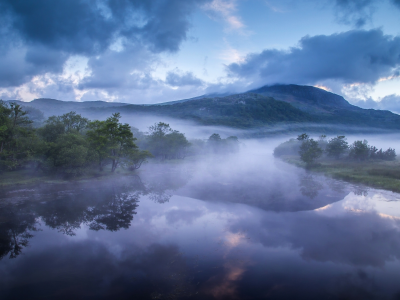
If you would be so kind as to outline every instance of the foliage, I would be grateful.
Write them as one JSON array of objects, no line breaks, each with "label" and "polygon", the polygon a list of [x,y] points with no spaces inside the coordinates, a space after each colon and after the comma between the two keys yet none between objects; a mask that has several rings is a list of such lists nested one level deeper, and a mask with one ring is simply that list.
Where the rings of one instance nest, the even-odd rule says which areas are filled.
[{"label": "foliage", "polygon": [[349,147],[347,142],[345,136],[337,136],[337,137],[330,139],[326,147],[326,152],[328,156],[338,159],[347,151]]},{"label": "foliage", "polygon": [[169,124],[160,122],[149,127],[149,133],[147,137],[147,147],[154,156],[162,160],[169,159],[182,159],[186,157],[188,153],[188,149],[190,145],[184,134],[176,130],[172,130]]},{"label": "foliage", "polygon": [[224,154],[237,152],[239,149],[239,141],[237,137],[235,136],[230,136],[225,139],[222,139],[219,134],[215,133],[214,133],[208,138],[207,143],[207,145],[209,150],[215,153],[220,153]]},{"label": "foliage", "polygon": [[370,158],[373,159],[379,159],[384,160],[391,161],[395,160],[396,156],[396,154],[395,149],[389,148],[385,151],[384,151],[381,149],[378,150],[375,146],[370,146]]},{"label": "foliage", "polygon": [[298,135],[297,140],[302,141],[309,139],[309,136],[305,133]]},{"label": "foliage", "polygon": [[34,131],[31,125],[32,121],[28,118],[20,105],[13,103],[7,104],[0,100],[0,169],[14,169],[19,168],[29,161],[32,157],[33,150],[35,146],[35,138]]},{"label": "foliage", "polygon": [[[392,161],[396,159],[396,153],[395,149],[389,148],[386,151],[380,150],[374,146],[370,146],[366,140],[360,141],[362,140],[355,141],[349,146],[345,136],[337,136],[331,139],[326,144],[325,135],[320,136],[318,142],[316,142],[309,137],[305,132],[297,137],[297,139],[291,139],[277,146],[274,150],[274,156],[279,157],[285,155],[293,155],[298,154],[302,155],[302,160],[307,163],[311,163],[322,155],[324,151],[328,157],[332,157],[336,159],[343,159],[361,161],[372,159],[377,160],[381,160]],[[323,149],[325,144],[325,151]],[[322,151],[320,155],[320,150]]]},{"label": "foliage", "polygon": [[89,165],[91,161],[90,154],[89,145],[85,137],[77,133],[66,133],[60,135],[55,142],[48,145],[48,150],[46,154],[47,160],[47,167],[52,171],[58,171],[68,176],[74,176],[82,174],[85,167]]},{"label": "foliage", "polygon": [[308,139],[303,139],[300,148],[299,152],[301,160],[307,164],[311,164],[322,155],[323,152],[321,148],[319,147],[318,142],[312,139],[306,138]]},{"label": "foliage", "polygon": [[280,144],[274,150],[274,156],[276,157],[280,157],[284,155],[298,155],[300,148],[301,142],[297,139],[291,138],[290,140]]},{"label": "foliage", "polygon": [[36,129],[32,127],[32,122],[20,105],[12,103],[8,105],[0,100],[0,170],[9,170],[31,168],[51,174],[55,173],[70,177],[81,175],[96,162],[101,170],[105,165],[110,164],[112,173],[120,166],[126,166],[131,170],[137,169],[152,155],[147,151],[139,150],[135,143],[135,139],[129,125],[120,123],[120,116],[117,112],[104,121],[90,121],[75,112],[71,112],[60,116],[52,116],[47,119],[42,127]]},{"label": "foliage", "polygon": [[356,160],[366,160],[369,158],[370,150],[370,146],[368,145],[368,141],[366,140],[360,141],[362,140],[356,140],[358,141],[354,141],[350,148],[349,158]]},{"label": "foliage", "polygon": [[90,143],[92,147],[97,154],[99,167],[102,171],[104,163],[107,159],[111,161],[111,172],[114,172],[120,164],[128,163],[129,159],[133,157],[133,154],[138,148],[134,142],[136,140],[131,132],[129,124],[125,124],[119,123],[120,115],[119,113],[114,113],[113,115],[104,121],[96,121],[89,124],[89,128],[87,135]]}]

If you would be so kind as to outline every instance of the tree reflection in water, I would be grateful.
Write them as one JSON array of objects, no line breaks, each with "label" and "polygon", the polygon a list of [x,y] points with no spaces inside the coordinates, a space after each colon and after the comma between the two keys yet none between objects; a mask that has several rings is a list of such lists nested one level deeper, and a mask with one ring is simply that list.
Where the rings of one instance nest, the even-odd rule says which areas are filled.
[{"label": "tree reflection in water", "polygon": [[17,257],[28,244],[29,239],[33,236],[31,231],[36,231],[40,219],[46,225],[64,234],[72,236],[84,223],[92,230],[102,230],[117,231],[123,228],[129,228],[137,207],[138,198],[146,191],[139,178],[132,177],[130,182],[106,184],[99,186],[80,186],[75,189],[67,189],[63,186],[52,186],[50,192],[43,190],[40,203],[29,198],[18,204],[10,203],[0,208],[0,259],[10,253],[10,258]]},{"label": "tree reflection in water", "polygon": [[146,185],[138,175],[130,176],[117,181],[110,181],[94,183],[77,184],[73,187],[69,185],[53,185],[42,188],[38,194],[32,193],[29,197],[24,197],[24,201],[17,205],[12,203],[0,208],[0,259],[10,253],[10,257],[14,258],[20,254],[23,248],[27,246],[29,239],[33,236],[31,231],[36,231],[40,219],[45,225],[55,229],[64,234],[74,236],[77,230],[83,225],[87,225],[90,230],[101,230],[116,231],[129,228],[137,209],[139,198],[143,195],[147,195],[154,201],[160,203],[168,202],[174,190],[185,184],[189,177],[183,174],[154,173],[146,179]]},{"label": "tree reflection in water", "polygon": [[25,204],[13,205],[9,204],[0,208],[0,259],[1,259],[9,254],[9,258],[14,258],[21,254],[23,248],[27,246],[29,238],[33,236],[30,232],[37,231],[37,215]]},{"label": "tree reflection in water", "polygon": [[309,173],[300,176],[300,190],[303,196],[309,197],[309,198],[313,199],[318,196],[319,191],[323,189],[323,184],[316,180],[315,179],[313,175]]}]

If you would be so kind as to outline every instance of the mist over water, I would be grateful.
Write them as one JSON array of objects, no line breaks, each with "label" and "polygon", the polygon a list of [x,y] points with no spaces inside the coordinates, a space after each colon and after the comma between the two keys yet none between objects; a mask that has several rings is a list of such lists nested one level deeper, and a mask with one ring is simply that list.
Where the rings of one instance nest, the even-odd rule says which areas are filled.
[{"label": "mist over water", "polygon": [[[205,153],[187,158],[181,162],[155,161],[146,164],[136,173],[130,176],[59,185],[42,184],[35,187],[3,189],[0,194],[0,294],[2,299],[56,298],[63,299],[252,299],[394,299],[400,292],[397,280],[400,274],[400,194],[354,185],[315,174],[288,164],[273,157],[273,149],[288,136],[273,139],[243,140],[239,152],[226,155]],[[374,136],[349,136],[349,142],[353,139],[366,139],[378,147],[396,147],[396,139]],[[186,126],[187,137],[206,138],[208,133],[200,127],[191,129]]]}]

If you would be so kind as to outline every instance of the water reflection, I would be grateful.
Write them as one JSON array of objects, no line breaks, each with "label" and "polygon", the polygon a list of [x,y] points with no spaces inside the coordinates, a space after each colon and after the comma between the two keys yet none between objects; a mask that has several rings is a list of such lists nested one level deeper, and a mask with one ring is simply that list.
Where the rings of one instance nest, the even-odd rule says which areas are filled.
[{"label": "water reflection", "polygon": [[307,174],[302,174],[300,177],[300,190],[302,194],[303,195],[313,199],[317,196],[319,191],[323,189],[323,184],[315,179],[315,177],[310,173],[305,173]]},{"label": "water reflection", "polygon": [[39,230],[38,229],[37,217],[35,213],[32,213],[29,203],[23,203],[25,204],[13,205],[6,205],[0,208],[0,259],[1,259],[9,254],[9,258],[16,258],[28,244],[28,240],[33,237],[31,232]]},{"label": "water reflection", "polygon": [[206,165],[191,165],[162,167],[149,166],[149,171],[113,181],[102,181],[69,185],[47,185],[29,190],[3,192],[0,211],[0,295],[2,299],[59,298],[114,299],[392,299],[400,292],[396,280],[400,274],[400,199],[398,194],[369,189],[367,194],[362,188],[312,174],[278,163],[273,167],[249,160],[243,165],[238,164],[227,173],[222,157],[218,162],[212,161]]}]

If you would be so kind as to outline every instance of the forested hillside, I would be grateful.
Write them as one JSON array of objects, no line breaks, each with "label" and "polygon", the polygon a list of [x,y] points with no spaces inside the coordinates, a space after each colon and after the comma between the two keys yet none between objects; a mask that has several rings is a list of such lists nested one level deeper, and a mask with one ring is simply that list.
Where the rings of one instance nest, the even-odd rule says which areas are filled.
[{"label": "forested hillside", "polygon": [[400,128],[400,116],[396,114],[386,111],[360,108],[349,103],[341,96],[310,86],[286,85],[277,85],[273,86],[267,86],[247,93],[223,96],[212,95],[190,99],[151,105],[128,104],[97,101],[93,102],[66,102],[49,99],[39,99],[26,103],[18,103],[24,106],[41,110],[46,116],[74,111],[83,115],[103,119],[112,113],[119,112],[124,116],[137,114],[163,116],[186,120],[191,120],[203,125],[218,125],[244,129],[253,129],[284,125],[294,125],[300,128],[312,124],[317,125],[321,128],[329,128],[333,125],[338,126],[344,125],[346,129],[355,128],[393,130]]}]

